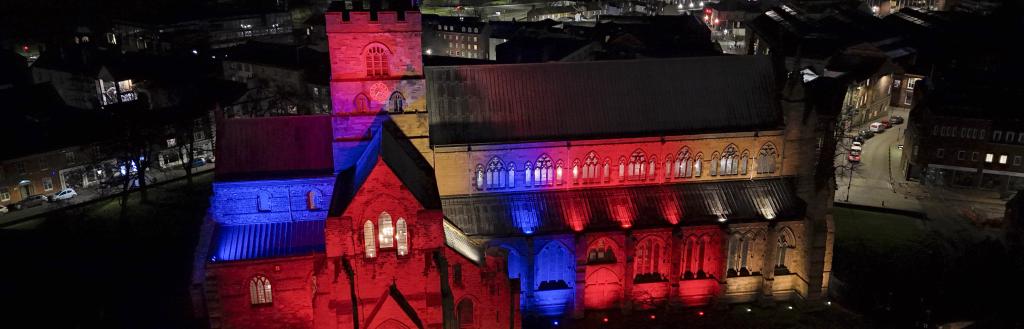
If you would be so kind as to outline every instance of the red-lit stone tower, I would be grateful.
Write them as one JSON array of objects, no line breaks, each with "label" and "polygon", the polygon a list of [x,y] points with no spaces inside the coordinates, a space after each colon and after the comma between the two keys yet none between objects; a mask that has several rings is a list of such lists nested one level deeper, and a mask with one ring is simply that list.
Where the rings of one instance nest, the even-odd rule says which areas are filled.
[{"label": "red-lit stone tower", "polygon": [[336,167],[340,170],[352,165],[352,155],[357,154],[369,135],[367,130],[374,129],[385,115],[390,116],[423,155],[428,155],[429,149],[427,142],[427,118],[424,93],[425,84],[421,51],[421,14],[412,4],[402,1],[391,2],[375,0],[371,1],[358,1],[334,2],[326,15],[326,23],[329,42],[332,74],[331,88],[334,113]]}]

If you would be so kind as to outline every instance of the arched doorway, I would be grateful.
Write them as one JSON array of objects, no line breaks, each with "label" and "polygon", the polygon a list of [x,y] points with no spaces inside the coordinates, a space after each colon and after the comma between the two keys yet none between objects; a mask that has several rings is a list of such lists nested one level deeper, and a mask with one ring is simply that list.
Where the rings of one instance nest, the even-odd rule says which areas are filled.
[{"label": "arched doorway", "polygon": [[602,267],[588,276],[586,282],[584,296],[584,304],[587,309],[613,309],[619,306],[623,291],[623,286],[621,281],[615,273],[606,267]]}]

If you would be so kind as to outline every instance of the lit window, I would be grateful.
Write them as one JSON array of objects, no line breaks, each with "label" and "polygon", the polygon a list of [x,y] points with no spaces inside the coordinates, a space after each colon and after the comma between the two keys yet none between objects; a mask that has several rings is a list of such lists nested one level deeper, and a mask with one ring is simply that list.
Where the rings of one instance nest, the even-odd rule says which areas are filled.
[{"label": "lit window", "polygon": [[683,248],[683,252],[681,262],[683,264],[682,275],[683,279],[692,279],[696,278],[701,279],[708,277],[704,270],[704,265],[706,246],[708,241],[706,237],[699,238],[691,236],[686,242]]},{"label": "lit window", "polygon": [[591,151],[586,156],[582,165],[582,175],[583,183],[588,183],[599,182],[599,161],[598,157],[595,152]]},{"label": "lit window", "polygon": [[638,244],[635,257],[634,266],[634,282],[640,283],[649,282],[657,282],[666,281],[662,269],[662,262],[664,250],[663,245],[660,240],[653,238],[648,238]]},{"label": "lit window", "polygon": [[382,45],[374,45],[368,49],[365,60],[366,64],[367,76],[372,77],[385,77],[389,75],[388,64],[388,56],[387,51]]},{"label": "lit window", "polygon": [[527,161],[524,166],[524,185],[529,186],[531,185],[533,178],[533,172],[531,162]]},{"label": "lit window", "polygon": [[272,288],[270,280],[263,276],[256,276],[250,280],[250,289],[251,305],[263,305],[272,303]]},{"label": "lit window", "polygon": [[369,99],[365,94],[359,93],[354,100],[355,112],[369,112]]},{"label": "lit window", "polygon": [[315,210],[319,209],[320,197],[318,191],[312,191],[312,190],[307,192],[306,198],[307,210]]},{"label": "lit window", "polygon": [[374,227],[372,221],[367,220],[364,224],[364,249],[366,258],[374,258],[376,255],[375,241],[376,239],[374,232]]},{"label": "lit window", "polygon": [[554,182],[554,169],[551,162],[552,162],[551,158],[545,154],[540,156],[537,161],[534,170],[534,184],[539,185],[552,185]]},{"label": "lit window", "polygon": [[692,161],[689,148],[684,146],[680,151],[676,159],[676,162],[674,170],[675,172],[675,177],[680,178],[687,178],[692,176],[693,172],[693,168]]},{"label": "lit window", "polygon": [[483,190],[484,188],[484,176],[485,178],[484,170],[482,165],[478,165],[472,182],[473,186],[478,190]]},{"label": "lit window", "polygon": [[394,228],[392,225],[392,220],[390,215],[386,212],[382,212],[379,216],[378,221],[378,229],[380,233],[379,240],[379,247],[383,249],[384,248],[390,248],[394,247]]},{"label": "lit window", "polygon": [[9,190],[5,189],[7,188],[2,188],[4,189],[0,190],[0,201],[9,201],[11,197],[10,194]]},{"label": "lit window", "polygon": [[400,93],[396,91],[389,97],[387,106],[388,112],[393,113],[404,113],[404,107],[405,101],[404,96]]},{"label": "lit window", "polygon": [[409,251],[408,242],[407,224],[404,218],[399,218],[396,223],[396,227],[397,231],[395,237],[397,245],[397,252],[399,256],[403,256],[407,255]]},{"label": "lit window", "polygon": [[694,160],[693,171],[694,177],[701,177],[702,173],[702,153],[698,153],[695,158]]},{"label": "lit window", "polygon": [[1007,164],[1008,158],[1008,156],[1006,155],[1000,155],[999,162],[999,164]]},{"label": "lit window", "polygon": [[628,176],[629,180],[642,180],[645,178],[646,160],[646,155],[642,150],[638,149],[631,154],[630,159],[628,165]]},{"label": "lit window", "polygon": [[555,180],[559,185],[563,183],[563,170],[564,166],[562,161],[560,160],[559,160],[556,166],[555,173],[556,171]]},{"label": "lit window", "polygon": [[486,185],[488,189],[505,188],[507,181],[507,172],[504,168],[502,159],[494,156],[489,162],[487,166],[485,175]]},{"label": "lit window", "polygon": [[762,147],[759,153],[757,161],[757,173],[760,174],[770,173],[774,173],[776,169],[777,156],[777,152],[774,144],[770,143],[765,143]]},{"label": "lit window", "polygon": [[992,163],[994,159],[994,155],[991,153],[987,153],[985,157],[985,162],[988,163]]},{"label": "lit window", "polygon": [[507,186],[509,188],[514,188],[515,186],[515,166],[513,162],[509,162],[507,166],[508,167]]}]

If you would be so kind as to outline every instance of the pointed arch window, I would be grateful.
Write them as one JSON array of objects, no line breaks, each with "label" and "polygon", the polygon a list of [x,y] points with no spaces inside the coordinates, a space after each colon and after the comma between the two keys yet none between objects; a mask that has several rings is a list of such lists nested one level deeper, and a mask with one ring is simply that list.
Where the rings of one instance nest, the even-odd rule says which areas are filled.
[{"label": "pointed arch window", "polygon": [[655,282],[666,281],[661,269],[663,252],[663,245],[660,240],[653,238],[649,238],[640,242],[637,248],[634,263],[634,282],[638,283]]},{"label": "pointed arch window", "polygon": [[739,169],[738,175],[746,175],[748,170],[748,166],[749,152],[745,149],[739,157],[739,161],[738,165]]},{"label": "pointed arch window", "polygon": [[475,323],[474,318],[474,306],[472,300],[465,298],[461,301],[460,301],[457,307],[457,313],[459,328],[474,328]]},{"label": "pointed arch window", "polygon": [[394,228],[392,225],[392,219],[390,215],[386,212],[382,212],[379,216],[378,220],[379,240],[379,247],[383,249],[384,248],[390,248],[394,247]]},{"label": "pointed arch window", "polygon": [[320,209],[321,199],[319,191],[315,190],[309,190],[306,195],[306,200],[307,210],[316,210]]},{"label": "pointed arch window", "polygon": [[618,172],[620,181],[625,181],[626,177],[626,161],[625,157],[620,157],[619,162],[619,168]]},{"label": "pointed arch window", "polygon": [[478,165],[476,169],[472,180],[472,184],[478,191],[482,191],[484,188],[485,176],[484,169],[482,165]]},{"label": "pointed arch window", "polygon": [[374,233],[374,226],[371,220],[367,220],[364,224],[363,230],[364,238],[364,252],[366,258],[374,258],[376,255],[376,250],[375,246],[376,236]]},{"label": "pointed arch window", "polygon": [[673,169],[673,164],[672,160],[673,156],[671,153],[666,156],[664,164],[664,171],[665,173],[664,178],[667,182],[672,177]]},{"label": "pointed arch window", "polygon": [[610,160],[609,158],[605,158],[603,167],[603,171],[602,175],[603,179],[605,182],[609,182],[611,178],[610,177]]},{"label": "pointed arch window", "polygon": [[488,163],[485,174],[487,189],[494,189],[505,187],[506,181],[506,172],[502,160],[497,157],[493,157]]},{"label": "pointed arch window", "polygon": [[750,249],[750,239],[746,237],[737,236],[732,237],[729,245],[728,276],[744,276],[750,274],[747,265]]},{"label": "pointed arch window", "polygon": [[513,162],[509,162],[507,165],[508,169],[507,183],[507,187],[512,188],[516,187],[515,186],[516,175],[515,174],[515,166]]},{"label": "pointed arch window", "polygon": [[552,160],[548,155],[544,154],[537,159],[534,170],[534,180],[536,185],[552,185],[554,182],[554,169],[552,165]]},{"label": "pointed arch window", "polygon": [[393,113],[403,113],[404,111],[405,100],[404,96],[400,93],[396,91],[392,93],[388,100],[388,104],[387,106],[388,112]]},{"label": "pointed arch window", "polygon": [[369,98],[365,94],[359,93],[355,98],[353,102],[354,104],[355,112],[361,113],[365,113],[370,111],[370,105]]},{"label": "pointed arch window", "polygon": [[616,263],[616,258],[612,247],[609,245],[602,238],[588,250],[588,264],[612,264]]},{"label": "pointed arch window", "polygon": [[758,174],[763,174],[774,173],[776,169],[777,155],[776,147],[771,143],[765,143],[761,148],[759,152],[756,164]]},{"label": "pointed arch window", "polygon": [[693,162],[693,176],[698,178],[701,177],[702,173],[703,173],[702,168],[702,164],[703,160],[702,157],[702,153],[698,153],[695,157]]},{"label": "pointed arch window", "polygon": [[694,165],[694,161],[692,161],[690,151],[688,147],[683,147],[678,155],[676,159],[675,170],[677,178],[688,178],[692,176],[695,168]]},{"label": "pointed arch window", "polygon": [[651,180],[655,179],[656,175],[656,171],[657,157],[653,155],[650,158],[647,169],[647,173],[646,178],[650,180]]},{"label": "pointed arch window", "polygon": [[580,163],[579,159],[573,160],[572,173],[573,184],[578,184],[580,180],[579,181],[580,173]]},{"label": "pointed arch window", "polygon": [[555,171],[555,180],[556,184],[560,185],[564,183],[563,177],[564,165],[563,161],[559,160],[557,163]]},{"label": "pointed arch window", "polygon": [[729,144],[726,148],[720,156],[721,157],[716,157],[717,161],[717,168],[712,168],[712,175],[716,174],[721,176],[726,175],[738,175],[738,158],[736,146]]},{"label": "pointed arch window", "polygon": [[645,177],[646,166],[646,162],[647,162],[645,153],[641,150],[637,148],[631,155],[629,159],[628,168],[628,180],[643,180]]},{"label": "pointed arch window", "polygon": [[533,172],[531,162],[527,161],[524,166],[524,170],[525,174],[524,179],[524,185],[529,186],[532,184],[533,179]]},{"label": "pointed arch window", "polygon": [[389,75],[388,64],[388,50],[381,45],[373,45],[366,51],[365,62],[367,74],[368,77],[385,77]]},{"label": "pointed arch window", "polygon": [[272,303],[272,288],[270,280],[261,274],[250,279],[249,286],[250,289],[251,305],[263,305]]},{"label": "pointed arch window", "polygon": [[406,256],[409,252],[409,245],[407,227],[406,221],[402,218],[399,218],[396,223],[396,231],[395,238],[397,246],[397,252],[398,256]]},{"label": "pointed arch window", "polygon": [[602,170],[600,167],[599,159],[595,152],[591,151],[586,156],[583,163],[583,175],[582,173],[584,183],[590,183],[599,182],[600,172]]}]

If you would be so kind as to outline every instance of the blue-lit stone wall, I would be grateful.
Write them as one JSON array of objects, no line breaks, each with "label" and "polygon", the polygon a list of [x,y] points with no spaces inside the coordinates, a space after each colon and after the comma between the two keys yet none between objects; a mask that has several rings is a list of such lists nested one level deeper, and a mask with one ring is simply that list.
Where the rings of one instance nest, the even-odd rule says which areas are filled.
[{"label": "blue-lit stone wall", "polygon": [[[310,178],[271,180],[260,180],[236,182],[214,182],[214,191],[211,201],[211,213],[215,221],[221,224],[233,225],[313,220],[326,220],[333,188],[334,176]],[[314,209],[309,209],[308,204],[309,191],[314,193]]]}]

